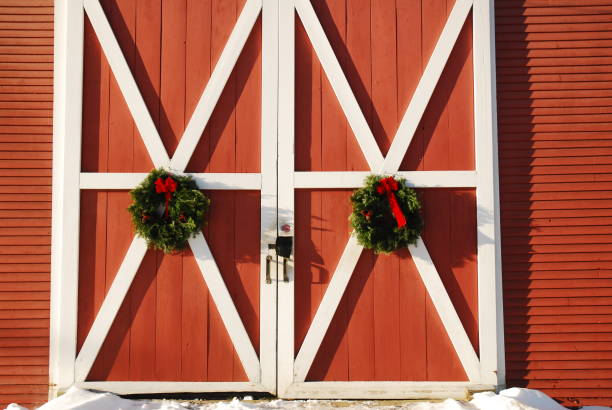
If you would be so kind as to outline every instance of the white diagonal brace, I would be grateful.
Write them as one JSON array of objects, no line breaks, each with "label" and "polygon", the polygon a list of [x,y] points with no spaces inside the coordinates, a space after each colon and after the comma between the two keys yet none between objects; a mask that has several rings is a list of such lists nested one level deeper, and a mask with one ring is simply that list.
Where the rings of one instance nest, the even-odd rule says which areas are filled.
[{"label": "white diagonal brace", "polygon": [[333,275],[314,317],[294,363],[294,382],[302,382],[304,381],[331,322],[361,254],[364,247],[359,245],[355,236],[351,235],[343,252]]},{"label": "white diagonal brace", "polygon": [[397,172],[433,93],[472,6],[472,0],[457,0],[449,16],[432,54],[411,99],[408,107],[402,119],[383,164],[381,168],[371,168],[382,173],[390,173]]},{"label": "white diagonal brace", "polygon": [[134,237],[99,311],[89,332],[80,350],[75,362],[75,381],[80,382],[84,381],[88,374],[116,316],[135,276],[147,250],[147,245],[144,239],[138,237]]},{"label": "white diagonal brace", "polygon": [[231,73],[262,8],[262,0],[248,0],[243,9],[233,29],[205,88],[180,140],[169,167],[172,170],[178,170],[182,172],[186,167],[197,145]]},{"label": "white diagonal brace", "polygon": [[331,85],[364,156],[371,170],[379,169],[383,163],[383,156],[346,78],[312,6],[309,0],[296,0],[294,4],[314,49]]},{"label": "white diagonal brace", "polygon": [[[84,0],[84,6],[139,131],[155,167],[168,166],[171,162],[134,79],[111,28],[98,0]],[[238,34],[234,31],[225,46],[215,71],[219,73],[214,80],[211,78],[190,121],[192,131],[186,130],[181,141],[189,134],[193,140],[191,148],[177,149],[173,159],[179,154],[183,159],[176,161],[175,172],[182,173],[187,165],[203,130],[244,45],[261,9],[261,0],[248,0],[239,19],[241,26]],[[125,257],[81,350],[78,355],[75,363],[76,381],[84,381],[90,370],[108,333],[146,252],[146,242],[141,238],[135,237]],[[251,382],[259,382],[259,360],[242,322],[237,312],[204,238],[201,232],[190,244],[195,255],[199,252],[198,264],[209,287],[212,282],[216,289],[225,288],[225,293],[218,297],[213,297],[233,343]],[[203,266],[213,263],[217,273],[205,273]],[[219,303],[232,306],[222,308]],[[198,123],[203,128],[197,133]],[[202,264],[200,260],[207,260],[206,264]]]},{"label": "white diagonal brace", "polygon": [[147,150],[155,167],[167,166],[170,160],[162,141],[132,74],[105,14],[98,0],[84,0],[84,7],[117,82]]},{"label": "white diagonal brace", "polygon": [[432,260],[422,239],[419,238],[416,245],[411,245],[409,248],[412,258],[417,269],[430,297],[454,347],[468,377],[469,381],[479,381],[480,367],[479,359],[447,292]]},{"label": "white diagonal brace", "polygon": [[[387,155],[380,167],[371,167],[372,171],[377,170],[384,173],[396,173],[399,168],[419,123],[471,8],[472,0],[457,0],[417,87]],[[355,237],[351,235],[344,250],[335,272],[329,284],[295,361],[294,368],[295,383],[304,381],[341,300],[363,248],[357,241]],[[423,278],[428,280],[438,302],[435,306],[442,321],[452,327],[445,327],[470,380],[479,380],[479,362],[472,346],[433,264],[428,265],[424,262],[430,257],[424,243],[419,239],[419,253],[414,257],[415,247],[409,248],[415,259],[420,258],[420,262],[417,268]],[[316,38],[319,42],[327,45],[332,56],[326,59],[337,61],[312,8],[309,0],[296,0],[296,7],[299,13],[300,7],[306,12],[300,13],[307,31],[307,23],[303,20],[305,15],[312,21],[308,23],[321,29],[316,33],[324,39]],[[308,33],[316,51],[317,45],[312,36]],[[354,97],[347,82],[347,90],[343,90]],[[364,155],[368,158],[363,146],[360,141],[360,146]],[[428,268],[426,272],[421,272],[421,268]],[[349,113],[345,111],[348,120],[350,121]],[[358,117],[361,112],[352,114]],[[436,276],[438,282],[430,277]],[[442,285],[441,291],[436,285]],[[341,96],[336,91],[339,101]],[[380,152],[376,144],[376,151]],[[339,278],[334,280],[338,273]],[[465,344],[466,339],[469,347]]]},{"label": "white diagonal brace", "polygon": [[260,377],[259,368],[259,360],[251,341],[228,290],[224,282],[218,267],[202,233],[198,233],[196,237],[189,239],[189,243],[197,263],[208,288],[235,348],[250,382],[259,382]]}]

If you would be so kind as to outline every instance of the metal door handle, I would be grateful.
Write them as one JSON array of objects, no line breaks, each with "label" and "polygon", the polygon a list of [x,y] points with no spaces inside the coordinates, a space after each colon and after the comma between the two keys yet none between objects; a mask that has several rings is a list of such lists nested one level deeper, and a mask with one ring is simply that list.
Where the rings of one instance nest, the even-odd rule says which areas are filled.
[{"label": "metal door handle", "polygon": [[289,282],[289,279],[287,269],[287,258],[283,257],[283,278],[284,282]]},{"label": "metal door handle", "polygon": [[272,283],[270,269],[270,263],[272,259],[272,256],[268,255],[267,254],[266,261],[266,284],[270,284]]}]

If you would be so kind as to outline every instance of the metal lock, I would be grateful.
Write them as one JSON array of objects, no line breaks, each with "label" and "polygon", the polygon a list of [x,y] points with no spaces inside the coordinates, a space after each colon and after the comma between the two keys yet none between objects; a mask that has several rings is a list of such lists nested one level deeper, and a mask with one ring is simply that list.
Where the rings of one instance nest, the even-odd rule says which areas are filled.
[{"label": "metal lock", "polygon": [[293,241],[293,237],[289,236],[280,236],[276,238],[275,248],[277,255],[284,258],[290,258],[292,253]]},{"label": "metal lock", "polygon": [[[293,245],[293,236],[278,236],[274,244],[268,244],[268,250],[276,250],[277,257],[283,258],[283,282],[289,282],[287,267],[287,263],[289,258],[291,257]],[[268,255],[266,258],[266,283],[271,285],[270,265],[272,261],[272,256]]]}]

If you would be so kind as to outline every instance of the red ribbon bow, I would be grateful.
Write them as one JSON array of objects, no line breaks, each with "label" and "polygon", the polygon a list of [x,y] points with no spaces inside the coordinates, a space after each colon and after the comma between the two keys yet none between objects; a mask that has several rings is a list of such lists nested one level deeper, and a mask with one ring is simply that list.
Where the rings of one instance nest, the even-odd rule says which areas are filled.
[{"label": "red ribbon bow", "polygon": [[156,193],[165,193],[165,217],[168,218],[168,209],[169,201],[172,197],[172,193],[176,191],[177,184],[171,177],[167,177],[164,182],[161,177],[155,181]]},{"label": "red ribbon bow", "polygon": [[392,177],[388,177],[380,180],[377,188],[377,192],[382,195],[386,193],[387,198],[393,215],[397,222],[399,228],[405,227],[406,223],[406,219],[398,203],[394,192],[399,189],[397,181]]}]

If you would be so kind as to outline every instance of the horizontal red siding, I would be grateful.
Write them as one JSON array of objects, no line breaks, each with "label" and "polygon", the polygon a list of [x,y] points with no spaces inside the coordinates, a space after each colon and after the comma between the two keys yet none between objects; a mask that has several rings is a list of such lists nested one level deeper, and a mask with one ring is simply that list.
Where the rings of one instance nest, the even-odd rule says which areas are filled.
[{"label": "horizontal red siding", "polygon": [[48,388],[49,286],[50,257],[52,102],[53,24],[53,0],[0,0],[0,408],[13,401],[31,408],[46,401]]},{"label": "horizontal red siding", "polygon": [[496,5],[497,78],[503,261],[507,386],[524,386],[541,390],[569,406],[590,405],[612,405],[612,31],[612,0],[497,0]]}]

